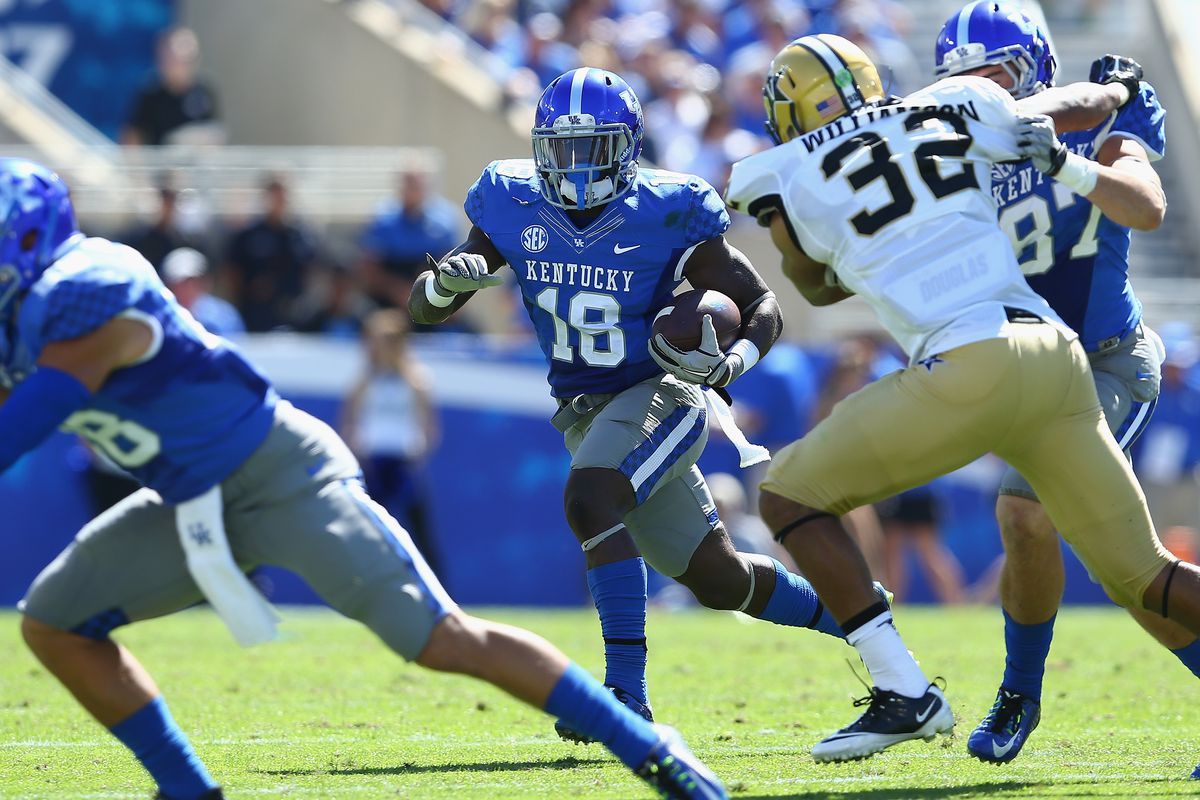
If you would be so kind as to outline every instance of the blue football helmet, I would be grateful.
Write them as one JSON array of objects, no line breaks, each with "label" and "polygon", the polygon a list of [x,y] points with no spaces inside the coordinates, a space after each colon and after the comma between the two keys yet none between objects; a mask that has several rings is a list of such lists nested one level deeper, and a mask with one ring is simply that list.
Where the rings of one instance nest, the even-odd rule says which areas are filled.
[{"label": "blue football helmet", "polygon": [[1026,97],[1053,85],[1057,62],[1049,36],[1034,21],[1014,7],[995,2],[970,2],[948,19],[937,38],[935,54],[935,74],[939,79],[991,64],[1001,65],[1014,81],[1009,91],[1017,99]]},{"label": "blue football helmet", "polygon": [[8,318],[14,300],[33,285],[66,245],[84,238],[78,229],[67,186],[57,174],[45,167],[28,160],[15,158],[0,158],[0,280],[0,319]]},{"label": "blue football helmet", "polygon": [[550,204],[569,210],[589,209],[611,202],[627,192],[635,180],[644,131],[644,122],[640,103],[633,90],[622,78],[606,70],[584,67],[560,75],[547,86],[538,103],[532,135],[533,154],[542,194]]}]

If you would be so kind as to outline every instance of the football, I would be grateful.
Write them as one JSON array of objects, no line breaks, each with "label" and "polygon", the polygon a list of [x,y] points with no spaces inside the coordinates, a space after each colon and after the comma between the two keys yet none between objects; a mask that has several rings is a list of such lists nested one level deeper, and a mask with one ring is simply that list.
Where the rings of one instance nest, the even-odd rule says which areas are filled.
[{"label": "football", "polygon": [[653,320],[652,334],[662,334],[667,341],[679,350],[687,351],[696,349],[700,345],[702,320],[706,314],[711,316],[720,346],[723,351],[736,341],[741,328],[741,314],[733,300],[718,291],[693,289],[673,297],[670,304],[664,307]]}]

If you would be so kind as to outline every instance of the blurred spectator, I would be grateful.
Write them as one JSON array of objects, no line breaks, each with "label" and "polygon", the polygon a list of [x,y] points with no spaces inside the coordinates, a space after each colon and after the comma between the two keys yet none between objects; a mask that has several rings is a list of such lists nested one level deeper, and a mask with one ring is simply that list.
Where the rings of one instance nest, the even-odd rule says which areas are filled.
[{"label": "blurred spectator", "polygon": [[169,252],[164,260],[161,272],[165,284],[172,292],[180,303],[207,331],[220,336],[236,335],[245,332],[245,324],[234,306],[222,299],[211,294],[212,282],[208,267],[208,260],[201,252],[189,247],[182,247]]},{"label": "blurred spectator", "polygon": [[166,255],[177,248],[194,246],[194,242],[179,228],[179,197],[177,191],[164,180],[157,189],[159,204],[155,217],[150,223],[134,228],[123,235],[120,240],[142,254],[161,275],[163,262]]},{"label": "blurred spectator", "polygon": [[1187,379],[1188,373],[1200,360],[1200,347],[1190,326],[1183,323],[1169,323],[1159,328],[1166,350],[1160,394],[1149,426],[1133,447],[1133,463],[1149,503],[1152,517],[1158,530],[1164,532],[1174,526],[1183,526],[1200,531],[1200,482],[1197,478],[1197,470],[1200,465],[1200,388]]},{"label": "blurred spectator", "polygon": [[261,332],[291,325],[298,301],[305,288],[305,281],[317,258],[316,242],[307,227],[291,218],[287,187],[279,176],[269,176],[262,185],[265,208],[263,216],[233,234],[227,245],[225,276],[229,294],[240,310],[248,331]]},{"label": "blurred spectator", "polygon": [[407,530],[435,572],[440,573],[438,550],[432,539],[428,509],[421,474],[424,461],[438,438],[438,429],[425,371],[410,355],[407,344],[408,316],[400,311],[385,308],[367,317],[363,330],[367,369],[346,399],[342,411],[341,434],[360,459],[368,490]]},{"label": "blurred spectator", "polygon": [[372,299],[383,306],[405,308],[415,277],[426,268],[426,253],[440,259],[461,241],[460,219],[462,215],[459,209],[447,200],[433,193],[430,174],[419,169],[401,173],[398,183],[398,197],[385,203],[363,233],[360,242],[363,253],[362,278],[366,290]]},{"label": "blurred spectator", "polygon": [[342,263],[335,261],[323,277],[326,285],[321,290],[310,292],[297,315],[295,328],[299,331],[309,333],[318,333],[345,339],[358,339],[363,326],[363,321],[375,307],[362,292],[352,270]]},{"label": "blurred spectator", "polygon": [[121,136],[122,145],[219,144],[224,142],[224,131],[219,120],[215,91],[196,77],[200,59],[199,43],[195,35],[189,28],[174,28],[160,38],[158,49],[158,76],[140,91],[134,102],[132,111]]},{"label": "blurred spectator", "polygon": [[965,580],[962,567],[958,560],[942,541],[938,526],[938,508],[936,496],[927,484],[908,491],[877,504],[876,509],[883,526],[885,563],[884,582],[888,589],[894,592],[896,601],[907,600],[908,580],[908,550],[914,551],[930,586],[940,602],[957,604],[965,601]]}]

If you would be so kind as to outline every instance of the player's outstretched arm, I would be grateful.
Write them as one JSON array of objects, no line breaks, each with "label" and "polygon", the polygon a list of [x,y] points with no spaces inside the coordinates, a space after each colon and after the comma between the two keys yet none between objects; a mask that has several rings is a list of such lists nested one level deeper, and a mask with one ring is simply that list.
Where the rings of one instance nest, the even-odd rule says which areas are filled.
[{"label": "player's outstretched arm", "polygon": [[1121,108],[1138,96],[1143,70],[1140,64],[1131,58],[1115,55],[1106,55],[1092,62],[1088,81],[1048,89],[1017,101],[1018,110],[1025,115],[1046,115],[1054,119],[1057,130],[1066,132],[1090,129],[1103,123],[1109,115]]},{"label": "player's outstretched arm", "polygon": [[464,305],[477,290],[502,283],[503,279],[495,274],[507,262],[482,230],[473,225],[466,240],[439,262],[430,261],[431,268],[418,276],[410,296],[409,309],[414,321],[421,324],[437,324],[445,321]]},{"label": "player's outstretched arm", "polygon": [[133,363],[144,357],[154,345],[154,332],[143,322],[119,316],[81,337],[48,343],[42,350],[37,369],[16,387],[0,410],[0,472],[4,471],[25,453],[38,445],[72,414],[84,407],[113,371]]},{"label": "player's outstretched arm", "polygon": [[811,258],[797,245],[782,213],[776,212],[771,215],[769,227],[772,240],[781,254],[783,261],[782,268],[784,273],[811,305],[822,306],[834,304],[850,297],[854,294],[838,286],[830,286],[826,280],[826,265]]},{"label": "player's outstretched arm", "polygon": [[1140,230],[1153,230],[1160,225],[1165,214],[1166,202],[1160,180],[1151,166],[1145,149],[1136,139],[1118,135],[1111,136],[1102,145],[1095,162],[1070,151],[1057,138],[1053,122],[1047,117],[1021,118],[1018,127],[1018,149],[1032,160],[1035,167],[1093,203],[1111,220],[1125,226]]}]

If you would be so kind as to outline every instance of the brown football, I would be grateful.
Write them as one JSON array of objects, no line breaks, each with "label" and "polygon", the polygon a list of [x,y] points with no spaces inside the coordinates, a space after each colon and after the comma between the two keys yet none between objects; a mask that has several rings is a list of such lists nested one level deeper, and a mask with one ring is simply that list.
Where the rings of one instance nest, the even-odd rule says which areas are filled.
[{"label": "brown football", "polygon": [[737,340],[741,327],[741,314],[733,300],[718,291],[693,289],[673,297],[669,305],[665,306],[655,318],[652,327],[652,334],[662,334],[666,340],[679,350],[695,350],[700,344],[703,315],[710,315],[722,350],[726,349]]}]

